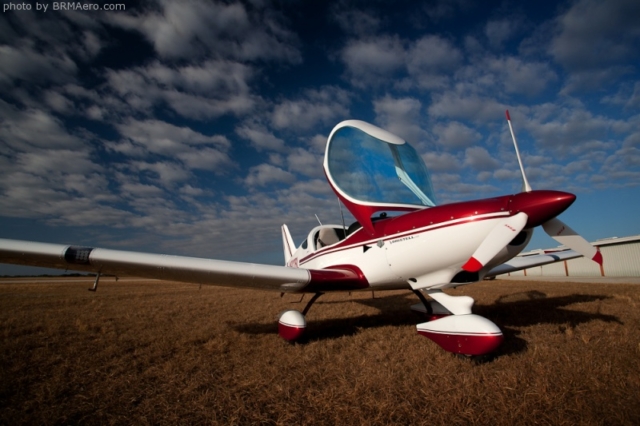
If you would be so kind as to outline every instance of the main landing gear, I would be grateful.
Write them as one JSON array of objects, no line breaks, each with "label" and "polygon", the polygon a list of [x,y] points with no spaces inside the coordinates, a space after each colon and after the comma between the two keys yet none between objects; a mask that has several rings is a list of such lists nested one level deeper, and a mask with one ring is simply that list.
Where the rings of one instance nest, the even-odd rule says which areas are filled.
[{"label": "main landing gear", "polygon": [[278,322],[278,331],[280,336],[289,342],[293,342],[301,338],[305,331],[306,327],[306,321],[305,317],[313,303],[324,293],[318,292],[310,299],[302,313],[296,310],[287,310],[281,313]]},{"label": "main landing gear", "polygon": [[[425,313],[429,321],[416,325],[418,333],[432,340],[445,350],[457,354],[472,356],[484,355],[494,351],[503,342],[503,335],[500,329],[491,321],[483,317],[470,313],[475,300],[467,296],[451,296],[439,290],[413,290],[422,302],[411,309]],[[306,315],[313,304],[323,293],[315,293],[306,306],[302,313],[296,310],[286,310],[280,316],[278,322],[278,330],[281,337],[290,342],[294,342],[302,337],[306,328]],[[429,301],[425,298],[425,294],[435,300]]]},{"label": "main landing gear", "polygon": [[[470,313],[474,302],[473,298],[466,296],[451,296],[439,290],[425,292],[435,300],[429,303],[419,291],[414,291],[421,300],[430,319],[429,321],[417,325],[418,333],[430,339],[447,351],[457,354],[473,356],[484,355],[494,351],[503,342],[503,335],[500,329],[491,321],[483,317]],[[421,310],[415,304],[412,309]]]}]

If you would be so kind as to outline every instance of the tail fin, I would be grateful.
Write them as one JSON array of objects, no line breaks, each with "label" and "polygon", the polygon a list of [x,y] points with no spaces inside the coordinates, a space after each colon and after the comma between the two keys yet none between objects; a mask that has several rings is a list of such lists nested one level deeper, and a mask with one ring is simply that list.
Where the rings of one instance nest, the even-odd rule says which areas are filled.
[{"label": "tail fin", "polygon": [[283,224],[281,229],[282,229],[283,246],[284,252],[285,261],[285,265],[290,261],[292,257],[295,250],[295,246],[287,226],[286,224]]}]

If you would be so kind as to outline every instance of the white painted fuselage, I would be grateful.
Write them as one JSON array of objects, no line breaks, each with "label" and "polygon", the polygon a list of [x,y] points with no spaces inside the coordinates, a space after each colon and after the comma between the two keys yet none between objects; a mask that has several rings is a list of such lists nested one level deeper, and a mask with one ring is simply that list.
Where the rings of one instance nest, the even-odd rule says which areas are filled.
[{"label": "white painted fuselage", "polygon": [[[321,248],[317,242],[317,236],[322,228],[342,229],[342,225],[324,225],[313,228],[307,239],[293,254],[286,266],[310,269],[330,269],[345,265],[355,266],[363,273],[369,284],[371,290],[380,290],[410,288],[410,282],[420,282],[420,288],[428,288],[450,283],[454,276],[460,272],[463,265],[502,218],[509,216],[509,212],[497,212],[487,214],[462,218],[393,233],[376,236],[367,235],[367,231],[361,228],[338,242]],[[483,268],[485,272],[515,256],[525,247],[529,237],[522,244],[508,246],[503,250]]]}]

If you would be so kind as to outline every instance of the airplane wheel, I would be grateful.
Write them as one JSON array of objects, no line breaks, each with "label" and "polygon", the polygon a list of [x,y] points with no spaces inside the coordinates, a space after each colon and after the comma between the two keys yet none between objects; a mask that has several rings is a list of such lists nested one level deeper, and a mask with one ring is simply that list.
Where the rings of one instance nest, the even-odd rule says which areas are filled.
[{"label": "airplane wheel", "polygon": [[286,310],[280,316],[278,322],[278,332],[281,337],[290,342],[298,341],[304,334],[306,327],[306,321],[303,314],[296,310]]}]

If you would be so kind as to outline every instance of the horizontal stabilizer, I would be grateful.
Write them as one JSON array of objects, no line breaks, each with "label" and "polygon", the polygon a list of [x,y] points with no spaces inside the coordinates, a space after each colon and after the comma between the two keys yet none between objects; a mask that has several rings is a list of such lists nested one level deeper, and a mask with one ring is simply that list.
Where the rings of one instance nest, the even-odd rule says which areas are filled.
[{"label": "horizontal stabilizer", "polygon": [[498,275],[519,271],[525,269],[571,259],[582,257],[583,255],[573,250],[566,250],[545,254],[535,255],[516,257],[490,270],[485,277],[492,277]]}]

